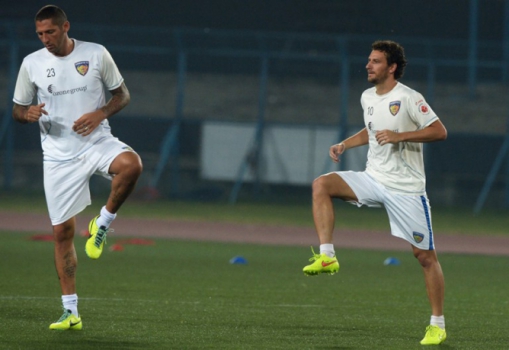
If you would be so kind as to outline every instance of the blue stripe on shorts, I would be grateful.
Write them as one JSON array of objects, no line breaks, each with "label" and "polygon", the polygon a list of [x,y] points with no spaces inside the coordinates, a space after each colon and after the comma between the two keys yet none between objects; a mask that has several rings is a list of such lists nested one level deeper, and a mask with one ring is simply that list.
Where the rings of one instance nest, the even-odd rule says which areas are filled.
[{"label": "blue stripe on shorts", "polygon": [[431,226],[430,216],[429,213],[429,209],[425,196],[420,196],[424,211],[426,219],[428,229],[429,237],[429,250],[433,250],[434,249],[433,240],[433,234]]}]

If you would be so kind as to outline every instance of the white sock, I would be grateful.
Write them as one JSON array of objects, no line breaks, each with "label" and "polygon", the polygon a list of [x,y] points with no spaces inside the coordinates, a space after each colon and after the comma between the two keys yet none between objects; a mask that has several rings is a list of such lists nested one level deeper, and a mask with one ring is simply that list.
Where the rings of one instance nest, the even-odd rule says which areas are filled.
[{"label": "white sock", "polygon": [[329,257],[331,258],[335,256],[334,245],[332,244],[321,244],[320,247],[320,254],[325,254]]},{"label": "white sock", "polygon": [[105,206],[103,206],[100,212],[100,214],[96,222],[99,228],[103,226],[107,228],[111,225],[112,221],[116,218],[116,214],[113,214],[108,211]]},{"label": "white sock", "polygon": [[430,325],[441,327],[439,328],[444,329],[445,329],[445,319],[443,315],[439,316],[433,316],[433,315],[431,316]]},{"label": "white sock", "polygon": [[71,295],[62,295],[62,299],[63,307],[67,310],[71,310],[72,314],[78,317],[79,316],[77,307],[78,303],[78,299],[77,294],[73,294]]}]

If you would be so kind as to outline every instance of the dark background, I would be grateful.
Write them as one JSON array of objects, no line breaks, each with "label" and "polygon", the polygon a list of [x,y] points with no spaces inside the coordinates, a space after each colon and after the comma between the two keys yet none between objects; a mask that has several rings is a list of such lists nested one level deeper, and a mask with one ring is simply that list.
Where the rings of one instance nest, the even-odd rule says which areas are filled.
[{"label": "dark background", "polygon": [[[404,35],[449,38],[468,38],[469,28],[470,0],[439,0],[417,1],[394,0],[390,1],[369,0],[355,1],[325,0],[233,0],[210,1],[202,0],[178,1],[156,1],[152,0],[138,1],[123,1],[113,0],[107,1],[91,0],[54,3],[65,10],[71,23],[76,22],[137,26],[187,27],[219,29],[233,29],[344,34],[355,34]],[[479,39],[501,39],[503,34],[504,1],[500,0],[479,1]],[[1,0],[0,19],[32,20],[37,10],[48,3],[31,0],[9,1]]]},{"label": "dark background", "polygon": [[[386,1],[294,0],[153,1],[105,1],[91,0],[54,3],[64,9],[71,23],[71,37],[101,43],[109,49],[123,73],[134,72],[168,74],[168,82],[157,88],[165,92],[155,103],[162,106],[158,116],[144,114],[143,92],[147,89],[149,78],[142,74],[128,81],[133,98],[127,118],[115,118],[111,120],[115,136],[126,141],[143,155],[146,168],[142,185],[146,185],[159,159],[160,150],[175,116],[175,104],[164,103],[176,100],[175,81],[180,45],[190,52],[187,59],[188,84],[186,90],[182,124],[178,132],[179,146],[169,158],[158,188],[163,196],[204,199],[226,199],[231,190],[232,182],[204,182],[200,174],[201,122],[217,118],[238,122],[256,121],[258,109],[257,89],[248,97],[241,94],[246,79],[260,75],[260,54],[266,50],[274,54],[270,61],[269,94],[280,102],[268,105],[266,118],[272,123],[313,123],[337,128],[343,89],[339,94],[341,65],[334,61],[314,60],[313,52],[322,57],[341,54],[336,38],[348,39],[347,53],[351,56],[348,111],[350,123],[355,123],[359,108],[359,94],[365,87],[365,61],[370,44],[377,39],[392,39],[402,43],[410,63],[404,78],[412,79],[410,85],[425,94],[449,130],[448,142],[427,145],[426,164],[430,195],[440,204],[473,206],[504,141],[509,72],[495,66],[505,55],[504,39],[509,41],[509,33],[504,33],[509,0],[478,0],[476,12],[471,10],[475,0]],[[14,123],[8,139],[0,142],[0,157],[4,149],[14,148],[13,160],[0,158],[0,165],[14,162],[13,188],[41,189],[40,142],[35,125],[25,126]],[[48,2],[30,0],[0,1],[0,35],[9,49],[9,20],[20,43],[19,62],[27,54],[42,47],[35,34],[33,20],[36,12]],[[509,160],[507,156],[496,177],[486,205],[509,206]],[[467,62],[470,57],[472,12],[477,21],[478,59],[496,64],[478,67],[476,85],[471,89]],[[301,193],[305,201],[309,200],[309,186],[263,185],[261,191],[262,197],[289,199],[281,194]],[[334,112],[317,121],[326,109],[320,103],[311,116],[297,110],[303,100],[313,106],[320,100],[316,94],[331,88],[338,92],[331,96]],[[301,95],[286,94],[283,83],[288,79],[307,88]],[[8,49],[0,53],[0,67],[8,68],[10,57]],[[238,84],[234,94],[220,93],[229,87],[224,84]],[[246,198],[252,199],[250,182],[242,186]],[[9,104],[12,98],[8,86],[0,86]],[[436,64],[435,78],[429,79],[429,62]],[[211,75],[215,77],[211,86],[197,83]],[[290,59],[291,54],[308,55],[312,58]],[[219,49],[228,52],[229,56],[211,52]],[[168,50],[155,53],[146,48]],[[91,187],[98,191],[107,183]],[[210,96],[220,102],[212,104]],[[220,80],[230,74],[230,80]],[[177,32],[183,33],[179,42]],[[236,118],[237,111],[245,112]],[[430,81],[436,86],[430,90]]]}]

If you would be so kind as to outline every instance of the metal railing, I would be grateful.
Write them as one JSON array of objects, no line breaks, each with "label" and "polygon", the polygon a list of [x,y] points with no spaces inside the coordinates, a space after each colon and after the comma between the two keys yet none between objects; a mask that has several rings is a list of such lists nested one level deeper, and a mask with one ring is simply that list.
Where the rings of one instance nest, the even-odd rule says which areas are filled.
[{"label": "metal railing", "polygon": [[[348,90],[353,75],[366,61],[370,44],[379,38],[375,35],[336,35],[216,30],[202,30],[187,28],[126,27],[73,23],[72,37],[103,44],[112,52],[118,64],[125,70],[134,69],[164,71],[173,71],[177,73],[176,107],[165,137],[161,142],[160,157],[150,184],[156,188],[171,155],[179,150],[178,130],[183,117],[186,92],[185,88],[186,76],[192,70],[213,70],[227,74],[230,65],[220,63],[211,68],[207,59],[214,57],[219,59],[235,57],[240,60],[252,60],[259,63],[241,68],[259,76],[259,90],[256,132],[253,136],[253,146],[240,168],[229,201],[235,202],[247,166],[248,158],[255,154],[260,154],[259,149],[263,142],[263,130],[266,120],[265,114],[267,81],[269,76],[278,73],[270,70],[274,65],[283,63],[285,70],[300,70],[308,65],[324,63],[337,67],[337,77],[333,78],[342,92],[338,105],[338,140],[344,139],[348,124]],[[467,84],[469,93],[475,92],[477,85],[485,79],[492,81],[494,76],[501,84],[509,81],[509,41],[479,41],[476,36],[460,40],[397,36],[388,39],[400,42],[405,48],[407,56],[413,67],[420,67],[422,72],[420,78],[427,83],[426,95],[429,102],[433,102],[437,81],[448,80]],[[12,143],[10,139],[12,95],[21,59],[28,53],[42,47],[35,34],[32,22],[0,21],[0,62],[6,69],[7,80],[4,113],[0,126],[0,148],[4,147],[4,188],[10,188],[12,181]],[[455,68],[464,73],[459,75],[437,74],[437,70]],[[489,79],[478,73],[481,69],[490,71]],[[311,69],[303,74],[320,75]],[[178,166],[174,166],[171,171],[178,172]],[[188,63],[191,58],[194,63],[191,68]],[[178,190],[178,182],[172,187]],[[179,176],[174,176],[176,183]]]}]

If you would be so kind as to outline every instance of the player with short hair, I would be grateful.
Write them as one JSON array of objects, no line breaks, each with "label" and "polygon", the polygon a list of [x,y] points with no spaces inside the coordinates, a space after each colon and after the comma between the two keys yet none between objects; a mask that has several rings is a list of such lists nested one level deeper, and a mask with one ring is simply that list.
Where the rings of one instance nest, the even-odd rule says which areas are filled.
[{"label": "player with short hair", "polygon": [[[50,325],[50,329],[61,330],[82,330],[82,321],[77,309],[76,278],[77,259],[73,240],[76,228],[75,216],[91,203],[89,185],[90,177],[96,173],[112,180],[110,196],[100,212],[89,224],[90,237],[87,241],[85,251],[90,258],[97,259],[101,254],[111,222],[115,219],[118,210],[133,190],[142,171],[142,160],[130,147],[113,136],[107,119],[124,108],[130,102],[130,94],[116,65],[108,51],[101,45],[68,38],[70,24],[63,10],[53,5],[47,5],[40,9],[35,16],[36,33],[45,47],[25,57],[20,68],[14,94],[13,118],[20,123],[39,123],[43,155],[44,189],[55,242],[55,263],[61,287],[64,313],[58,321]],[[111,92],[111,99],[106,102],[104,86]],[[37,104],[31,105],[36,96]]]},{"label": "player with short hair", "polygon": [[423,268],[426,287],[432,313],[430,325],[426,329],[425,337],[421,341],[422,345],[440,344],[446,339],[445,322],[443,314],[444,294],[444,278],[435,249],[429,201],[426,193],[423,154],[423,143],[444,140],[448,137],[445,127],[420,93],[397,81],[402,77],[407,63],[403,47],[392,41],[375,41],[366,66],[369,82],[375,86],[364,91],[361,97],[365,128],[343,141],[330,147],[329,154],[334,162],[338,162],[341,155],[348,149],[364,145],[369,145],[366,169],[362,172],[342,171],[325,174],[314,180],[312,187],[314,224],[320,241],[320,254],[313,253],[310,265],[304,267],[303,272],[307,275],[316,275],[322,273],[335,274],[339,269],[333,243],[334,213],[332,198],[339,198],[358,206],[379,207],[384,206],[388,214],[392,234],[409,242],[415,256]]}]

